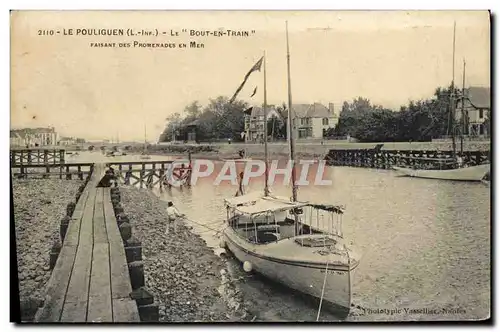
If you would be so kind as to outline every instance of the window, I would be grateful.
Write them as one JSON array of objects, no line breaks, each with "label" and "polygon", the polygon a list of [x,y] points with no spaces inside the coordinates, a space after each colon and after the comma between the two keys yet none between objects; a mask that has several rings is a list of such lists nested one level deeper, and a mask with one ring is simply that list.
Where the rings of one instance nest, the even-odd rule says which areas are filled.
[{"label": "window", "polygon": [[323,118],[322,123],[325,127],[326,126],[329,125],[328,120],[328,118]]},{"label": "window", "polygon": [[484,113],[483,109],[480,109],[479,112],[479,119],[483,119]]}]

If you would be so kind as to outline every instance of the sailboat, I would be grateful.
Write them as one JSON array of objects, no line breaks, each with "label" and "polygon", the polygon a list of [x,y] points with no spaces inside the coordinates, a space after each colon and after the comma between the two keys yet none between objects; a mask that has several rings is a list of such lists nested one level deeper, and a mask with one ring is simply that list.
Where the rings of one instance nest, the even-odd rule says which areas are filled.
[{"label": "sailboat", "polygon": [[[455,74],[455,36],[456,24],[454,24],[453,39],[453,73],[450,98],[450,113],[452,145],[453,153],[453,158],[444,159],[426,158],[416,158],[418,159],[433,162],[437,161],[440,165],[445,165],[446,169],[417,169],[394,166],[393,168],[399,175],[422,178],[446,180],[465,181],[482,181],[490,171],[490,163],[473,166],[464,166],[461,161],[461,157],[457,158],[456,147],[456,143],[455,111],[455,106],[456,102],[455,95],[455,86],[454,82]],[[460,156],[463,155],[463,128],[460,131],[461,147]],[[463,79],[462,94],[464,94],[465,88],[465,60],[464,62]],[[463,127],[464,113],[462,108],[462,114],[461,119]]]},{"label": "sailboat", "polygon": [[144,141],[143,152],[141,154],[140,159],[146,160],[151,158],[147,151],[147,140],[146,129],[146,125],[144,125]]},{"label": "sailboat", "polygon": [[[323,304],[331,311],[335,311],[341,317],[347,316],[351,306],[353,270],[359,265],[360,258],[349,241],[344,237],[342,229],[342,216],[345,210],[339,206],[297,200],[295,162],[292,167],[292,198],[276,196],[271,194],[268,187],[267,157],[267,126],[265,126],[265,156],[266,166],[264,191],[255,191],[224,200],[227,210],[226,224],[222,234],[220,246],[230,251],[243,265],[243,269],[248,272],[255,271],[290,288],[306,294],[315,299],[319,299],[318,320]],[[291,159],[295,161],[291,106],[290,59],[288,43],[288,25],[287,28],[287,42],[289,125]],[[267,108],[266,92],[264,87],[264,108]],[[265,61],[264,63],[264,83],[266,79]]]}]

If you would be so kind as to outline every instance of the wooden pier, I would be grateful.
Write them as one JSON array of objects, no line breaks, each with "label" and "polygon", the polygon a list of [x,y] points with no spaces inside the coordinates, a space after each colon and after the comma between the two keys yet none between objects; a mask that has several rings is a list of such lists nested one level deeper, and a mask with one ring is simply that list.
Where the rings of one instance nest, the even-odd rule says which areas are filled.
[{"label": "wooden pier", "polygon": [[59,179],[66,179],[70,180],[74,178],[82,180],[92,172],[93,163],[72,163],[68,164],[21,164],[11,165],[12,175],[17,178],[40,178],[59,177]]},{"label": "wooden pier", "polygon": [[[439,165],[440,160],[451,160],[453,156],[453,151],[434,151],[406,150],[402,151],[374,149],[357,149],[341,150],[333,149],[325,156],[326,164],[332,166],[343,166],[390,169],[394,166],[407,167],[414,167],[423,166],[427,164]],[[470,166],[474,166],[491,162],[491,156],[490,151],[466,151],[462,153],[463,164]]]},{"label": "wooden pier", "polygon": [[45,165],[52,164],[57,165],[65,163],[65,150],[61,149],[57,150],[41,149],[10,149],[10,159],[11,167],[23,165]]},{"label": "wooden pier", "polygon": [[153,303],[153,298],[147,293],[144,297],[144,271],[141,260],[140,242],[132,238],[130,224],[117,220],[117,215],[123,216],[123,209],[119,204],[118,188],[96,187],[105,173],[105,165],[95,164],[88,182],[73,208],[68,208],[68,217],[61,221],[61,244],[56,243],[52,249],[51,258],[55,263],[47,288],[43,307],[38,310],[35,316],[35,322],[133,322],[157,320],[158,308]]},{"label": "wooden pier", "polygon": [[[178,179],[187,178],[191,175],[190,160],[183,161],[148,161],[126,162],[110,162],[106,163],[106,167],[112,167],[119,182],[126,185],[139,185],[140,188],[150,188],[157,185],[161,187],[169,176],[177,177]],[[191,181],[187,180],[187,184]]]}]

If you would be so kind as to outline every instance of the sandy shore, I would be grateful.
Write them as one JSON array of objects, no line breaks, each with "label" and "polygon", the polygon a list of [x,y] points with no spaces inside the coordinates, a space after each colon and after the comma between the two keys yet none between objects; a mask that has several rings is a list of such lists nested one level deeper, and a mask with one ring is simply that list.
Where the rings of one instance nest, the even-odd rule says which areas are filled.
[{"label": "sandy shore", "polygon": [[170,236],[165,235],[166,203],[157,198],[150,190],[131,187],[120,187],[122,205],[133,227],[133,236],[137,237],[142,243],[146,287],[154,296],[159,305],[160,322],[201,322],[224,321],[240,321],[252,319],[251,315],[241,305],[242,301],[228,277],[225,261],[216,255],[199,236],[191,233],[189,227],[179,221],[176,234],[171,228]]},{"label": "sandy shore", "polygon": [[43,293],[51,274],[49,267],[49,256],[51,248],[55,240],[59,239],[59,233],[60,221],[66,213],[66,207],[69,202],[74,201],[78,188],[84,181],[77,180],[41,179],[18,180],[13,178],[13,188],[16,246],[20,297],[21,303],[33,300],[37,301],[43,298]]}]

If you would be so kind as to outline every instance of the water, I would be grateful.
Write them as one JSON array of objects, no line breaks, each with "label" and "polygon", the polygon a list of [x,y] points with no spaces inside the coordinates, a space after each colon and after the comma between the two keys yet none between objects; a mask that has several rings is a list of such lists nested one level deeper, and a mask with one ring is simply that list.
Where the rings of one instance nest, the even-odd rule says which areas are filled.
[{"label": "water", "polygon": [[[330,186],[311,186],[299,188],[299,199],[310,200],[346,206],[346,212],[343,218],[344,235],[353,240],[363,255],[353,280],[353,304],[366,309],[348,316],[348,320],[431,320],[476,319],[488,317],[490,308],[490,188],[480,183],[469,183],[396,177],[392,171],[343,167],[328,167],[327,176],[334,183]],[[317,307],[307,303],[291,290],[279,287],[258,276],[244,274],[238,264],[234,263],[234,274],[242,278],[241,286],[243,294],[249,305],[257,310],[259,318],[269,320],[316,320]],[[201,181],[191,188],[173,188],[158,194],[161,199],[173,201],[181,211],[197,223],[210,224],[211,228],[220,229],[225,216],[224,198],[234,196],[237,187],[226,184],[215,188],[210,181]],[[199,232],[209,246],[216,248],[219,241],[214,232],[193,223],[194,232]],[[290,196],[290,186],[276,185],[271,188],[276,195]],[[250,190],[262,190],[262,180],[251,182]],[[321,319],[336,319],[325,313]],[[379,313],[383,309],[392,310],[391,314]],[[406,316],[404,310],[416,310]],[[428,314],[438,310],[440,314]]]}]

